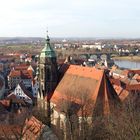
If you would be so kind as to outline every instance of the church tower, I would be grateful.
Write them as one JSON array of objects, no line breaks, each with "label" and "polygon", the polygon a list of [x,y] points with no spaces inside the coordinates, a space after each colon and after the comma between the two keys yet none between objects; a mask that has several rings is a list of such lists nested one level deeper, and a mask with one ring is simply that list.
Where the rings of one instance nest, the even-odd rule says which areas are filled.
[{"label": "church tower", "polygon": [[39,95],[41,99],[46,99],[48,101],[50,98],[57,84],[58,79],[57,72],[57,63],[56,56],[55,52],[51,46],[50,41],[50,39],[48,35],[47,34],[45,46],[41,52],[39,59],[39,80],[40,86],[39,91]]},{"label": "church tower", "polygon": [[57,65],[56,55],[55,52],[51,46],[50,41],[50,39],[48,35],[47,34],[45,45],[45,47],[43,48],[39,57],[38,70],[37,74],[38,76],[39,86],[39,90],[37,100],[38,108],[40,108],[44,113],[44,117],[45,115],[47,120],[46,124],[49,126],[51,126],[51,114],[50,99],[57,85],[58,80]]}]

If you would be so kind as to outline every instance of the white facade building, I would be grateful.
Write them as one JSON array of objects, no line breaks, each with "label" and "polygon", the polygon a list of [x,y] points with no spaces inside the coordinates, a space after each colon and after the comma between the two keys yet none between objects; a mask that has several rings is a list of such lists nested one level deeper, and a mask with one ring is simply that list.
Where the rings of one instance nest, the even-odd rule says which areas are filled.
[{"label": "white facade building", "polygon": [[15,89],[13,93],[14,94],[15,94],[18,99],[22,99],[26,102],[30,104],[33,104],[33,97],[32,93],[28,91],[25,87],[23,82],[20,82]]},{"label": "white facade building", "polygon": [[95,44],[90,44],[82,45],[82,48],[86,48],[95,49],[102,50],[102,45],[97,43]]}]

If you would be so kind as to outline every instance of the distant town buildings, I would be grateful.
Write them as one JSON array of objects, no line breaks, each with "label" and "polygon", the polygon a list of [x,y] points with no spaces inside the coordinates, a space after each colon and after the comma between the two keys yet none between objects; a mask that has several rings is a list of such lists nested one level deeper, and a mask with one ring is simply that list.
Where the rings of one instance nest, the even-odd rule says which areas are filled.
[{"label": "distant town buildings", "polygon": [[102,50],[103,47],[102,46],[100,43],[97,43],[93,44],[88,44],[82,45],[82,48],[86,49],[85,48],[95,49]]},{"label": "distant town buildings", "polygon": [[20,81],[23,81],[24,85],[25,83],[26,88],[31,88],[32,86],[33,75],[34,71],[32,67],[29,65],[24,64],[22,65],[23,64],[15,66],[11,69],[11,70],[8,76],[8,80],[9,88],[12,89],[16,87],[19,82],[20,84]]},{"label": "distant town buildings", "polygon": [[[103,41],[91,41],[87,42],[86,40],[77,42],[77,41],[70,42],[70,40],[62,40],[51,43],[48,34],[45,41],[45,46],[39,54],[35,55],[24,53],[10,53],[7,55],[0,55],[0,115],[0,140],[7,134],[9,139],[14,138],[18,138],[36,140],[40,138],[44,139],[57,140],[57,136],[51,131],[49,127],[53,126],[52,129],[59,128],[60,131],[54,132],[59,135],[63,135],[63,139],[68,139],[72,133],[72,129],[77,130],[76,135],[83,138],[83,133],[84,127],[93,124],[97,125],[98,123],[104,121],[100,118],[108,119],[113,113],[118,117],[123,111],[122,106],[127,104],[129,100],[133,101],[136,109],[139,109],[140,87],[140,70],[135,70],[121,69],[115,65],[111,55],[134,55],[139,53],[139,49],[135,48],[132,50],[127,47],[123,47],[122,45],[128,46],[126,42],[122,44],[114,42],[110,43]],[[65,54],[66,50],[68,52],[74,52],[74,54]],[[34,117],[37,113],[38,118]],[[42,118],[44,122],[40,122]],[[107,123],[105,122],[102,127]],[[129,45],[133,46],[134,44]]]}]

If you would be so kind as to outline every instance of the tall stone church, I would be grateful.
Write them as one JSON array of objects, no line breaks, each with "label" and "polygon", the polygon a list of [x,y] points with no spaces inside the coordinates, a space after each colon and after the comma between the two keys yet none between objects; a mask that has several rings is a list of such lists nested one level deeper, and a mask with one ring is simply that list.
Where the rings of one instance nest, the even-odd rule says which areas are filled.
[{"label": "tall stone church", "polygon": [[38,69],[38,73],[39,89],[38,98],[37,98],[39,106],[41,106],[41,108],[45,108],[47,110],[47,114],[49,112],[50,108],[50,99],[56,86],[57,86],[58,77],[57,60],[55,52],[51,46],[50,41],[50,39],[48,35],[47,35],[46,39],[45,46],[42,50],[39,59]]}]

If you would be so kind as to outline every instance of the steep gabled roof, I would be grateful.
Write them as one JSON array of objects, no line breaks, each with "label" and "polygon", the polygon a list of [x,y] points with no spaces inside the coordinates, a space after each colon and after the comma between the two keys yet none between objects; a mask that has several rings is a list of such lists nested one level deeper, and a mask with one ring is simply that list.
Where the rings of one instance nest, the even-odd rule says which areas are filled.
[{"label": "steep gabled roof", "polygon": [[13,92],[7,96],[6,99],[10,101],[11,99],[12,103],[19,103],[23,105],[26,105],[25,101],[22,99],[17,98],[15,94]]},{"label": "steep gabled roof", "polygon": [[75,102],[79,104],[82,104],[83,100],[82,98],[87,98],[87,97],[92,100],[92,104],[96,107],[95,108],[101,107],[102,113],[107,113],[111,111],[110,109],[111,109],[112,104],[116,104],[116,103],[120,102],[118,95],[116,93],[104,71],[105,70],[99,70],[95,68],[83,67],[82,66],[70,65],[66,71],[63,77],[57,87],[51,99],[52,102],[57,105],[61,103],[59,102],[63,99],[70,101]]},{"label": "steep gabled roof", "polygon": [[19,84],[20,87],[24,93],[25,94],[30,98],[33,100],[34,100],[34,98],[32,94],[29,90],[27,90],[23,82],[21,81]]}]

